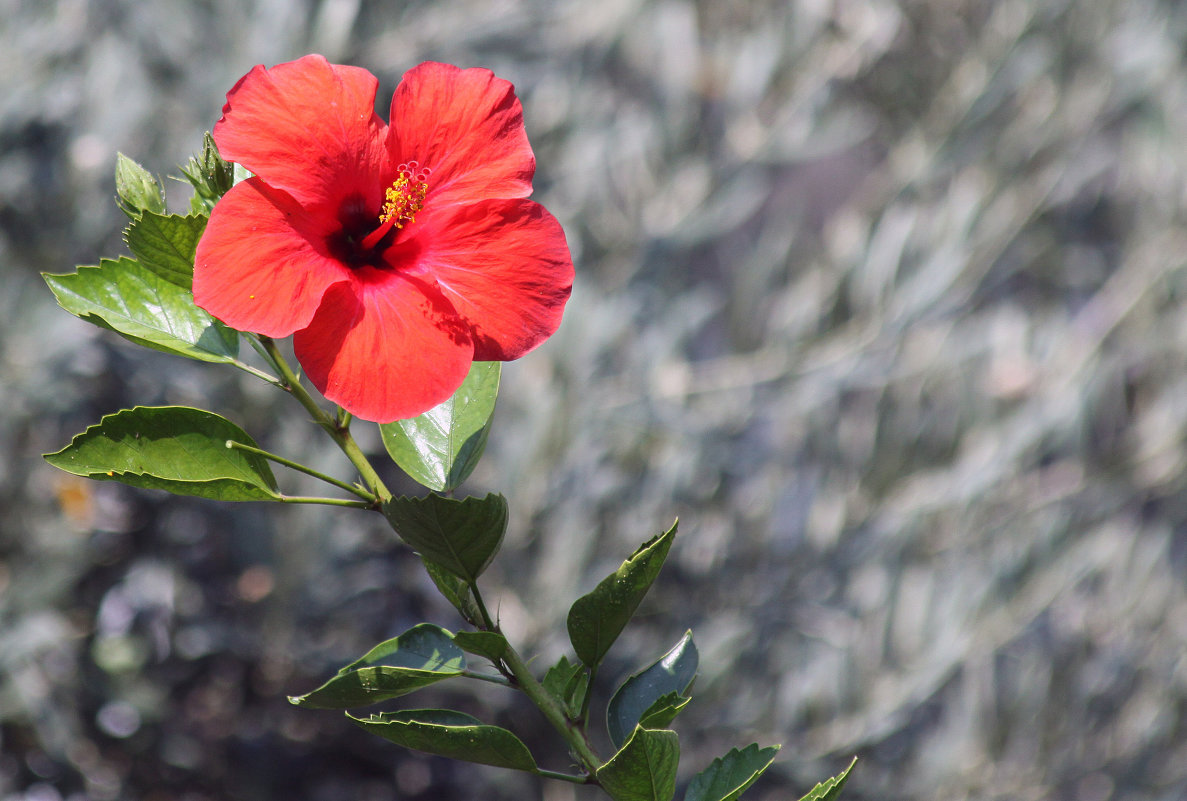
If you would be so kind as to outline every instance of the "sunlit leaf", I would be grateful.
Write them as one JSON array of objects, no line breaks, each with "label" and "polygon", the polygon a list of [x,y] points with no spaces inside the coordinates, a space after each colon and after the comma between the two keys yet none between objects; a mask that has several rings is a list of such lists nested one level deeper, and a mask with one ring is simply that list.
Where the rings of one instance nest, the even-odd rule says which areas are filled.
[{"label": "sunlit leaf", "polygon": [[276,481],[267,462],[259,456],[227,447],[229,439],[255,448],[255,442],[239,427],[217,414],[188,407],[165,407],[137,407],[103,417],[100,422],[78,435],[63,450],[44,456],[50,464],[73,474],[99,480],[113,480],[134,486],[227,501],[278,500]]},{"label": "sunlit leaf", "polygon": [[598,584],[592,592],[580,598],[572,606],[567,617],[567,627],[571,641],[580,659],[589,666],[597,666],[632,616],[658,574],[675,536],[677,527],[675,522],[669,530],[644,544],[612,574]]},{"label": "sunlit leaf", "polygon": [[417,417],[379,426],[384,444],[392,459],[412,478],[430,489],[441,492],[455,489],[466,479],[476,466],[484,450],[498,392],[501,367],[500,362],[474,362],[464,382],[451,398]]},{"label": "sunlit leaf", "polygon": [[232,362],[238,357],[239,335],[194,304],[192,294],[187,290],[142,267],[138,262],[125,257],[117,260],[103,260],[99,266],[81,266],[76,273],[60,275],[44,274],[45,279],[62,308],[84,320],[113,331],[134,343],[157,350],[209,362]]},{"label": "sunlit leaf", "polygon": [[208,218],[203,215],[164,215],[147,211],[132,222],[126,233],[127,244],[142,266],[162,278],[187,290],[191,289],[196,246],[205,228]]},{"label": "sunlit leaf", "polygon": [[217,202],[234,185],[234,170],[232,165],[221,158],[211,134],[206,132],[202,154],[191,157],[187,165],[181,168],[182,174],[195,190],[191,203],[191,209],[196,214],[208,214]]},{"label": "sunlit leaf", "polygon": [[315,690],[302,696],[290,697],[290,702],[306,708],[347,709],[375,703],[404,695],[426,686],[460,675],[466,668],[465,655],[455,643],[451,633],[435,625],[422,623],[396,637],[378,645],[361,658],[341,669],[337,675]]},{"label": "sunlit leaf", "polygon": [[162,214],[166,211],[165,197],[161,185],[151,173],[139,164],[121,153],[117,153],[117,162],[115,174],[116,190],[120,208],[131,217],[135,218],[145,211]]}]

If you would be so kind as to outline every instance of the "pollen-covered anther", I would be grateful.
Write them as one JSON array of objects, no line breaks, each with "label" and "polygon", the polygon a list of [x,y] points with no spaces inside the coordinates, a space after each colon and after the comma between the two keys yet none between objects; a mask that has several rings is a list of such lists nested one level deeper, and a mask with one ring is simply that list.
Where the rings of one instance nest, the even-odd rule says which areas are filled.
[{"label": "pollen-covered anther", "polygon": [[385,201],[379,218],[381,223],[386,223],[390,220],[394,220],[393,227],[402,228],[415,220],[415,216],[423,207],[428,187],[423,179],[428,177],[423,172],[410,177],[403,173],[385,192]]},{"label": "pollen-covered anther", "polygon": [[362,241],[362,248],[367,249],[376,247],[392,228],[401,229],[415,221],[415,215],[423,208],[428,189],[428,179],[431,174],[430,170],[413,161],[399,165],[396,179],[385,191],[385,199],[379,215],[379,226]]}]

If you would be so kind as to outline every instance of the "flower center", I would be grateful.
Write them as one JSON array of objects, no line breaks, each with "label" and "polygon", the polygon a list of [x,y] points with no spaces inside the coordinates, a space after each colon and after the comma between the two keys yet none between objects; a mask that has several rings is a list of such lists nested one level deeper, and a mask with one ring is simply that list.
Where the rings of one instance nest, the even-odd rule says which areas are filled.
[{"label": "flower center", "polygon": [[379,216],[380,225],[363,240],[361,247],[365,250],[373,249],[392,229],[401,229],[415,220],[415,216],[423,207],[428,188],[427,181],[432,171],[427,167],[422,167],[414,160],[398,166],[398,176],[391,186],[386,189],[384,205]]}]

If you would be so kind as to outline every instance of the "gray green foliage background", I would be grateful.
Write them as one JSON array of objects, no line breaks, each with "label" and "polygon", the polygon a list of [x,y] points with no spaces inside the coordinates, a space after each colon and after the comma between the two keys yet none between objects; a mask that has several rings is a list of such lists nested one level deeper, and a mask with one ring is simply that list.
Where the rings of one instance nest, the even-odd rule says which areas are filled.
[{"label": "gray green foliage background", "polygon": [[[310,691],[353,655],[423,619],[457,626],[414,558],[391,545],[380,520],[348,512],[213,504],[72,481],[40,461],[102,415],[133,404],[198,404],[230,417],[270,450],[345,472],[292,403],[236,372],[137,350],[57,309],[38,271],[62,271],[122,252],[112,176],[118,149],[161,174],[175,174],[219,115],[224,93],[249,67],[315,52],[372,69],[388,97],[401,72],[424,58],[491,68],[517,85],[539,164],[536,196],[565,224],[579,281],[558,336],[503,373],[500,407],[472,492],[505,492],[513,515],[504,554],[485,575],[504,627],[549,665],[563,650],[566,605],[679,514],[681,531],[664,572],[602,673],[624,676],[655,659],[691,627],[702,655],[694,702],[679,717],[685,778],[746,738],[786,744],[776,764],[746,799],[794,798],[860,754],[846,799],[1180,799],[1187,796],[1187,599],[1185,207],[1187,180],[1187,9],[1169,0],[919,0],[638,0],[506,2],[0,0],[0,758],[0,799],[447,798],[588,798],[581,792],[407,754],[334,715],[290,708],[283,696]],[[441,689],[437,701],[521,731],[526,714],[498,692],[476,698]],[[524,737],[555,765],[555,743]]]}]

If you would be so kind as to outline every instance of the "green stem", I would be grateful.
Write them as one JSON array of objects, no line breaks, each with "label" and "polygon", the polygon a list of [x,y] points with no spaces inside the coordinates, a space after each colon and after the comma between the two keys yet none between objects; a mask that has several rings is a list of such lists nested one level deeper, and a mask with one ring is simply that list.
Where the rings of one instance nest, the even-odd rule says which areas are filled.
[{"label": "green stem", "polygon": [[298,377],[288,364],[272,339],[261,335],[259,342],[280,373],[284,383],[284,388],[304,406],[315,422],[319,425],[331,436],[358,471],[361,477],[372,492],[382,502],[390,500],[392,495],[350,434],[349,429],[349,419],[344,420],[342,427],[323,409],[306,389],[302,386]]},{"label": "green stem", "polygon": [[534,774],[542,777],[564,781],[576,784],[589,784],[590,780],[589,776],[568,774],[544,769],[540,768],[536,768],[533,772]]},{"label": "green stem", "polygon": [[258,455],[269,460],[303,473],[345,490],[373,504],[377,501],[375,496],[363,489],[320,472],[314,469],[273,453],[232,440],[228,440],[226,444],[228,448],[240,450]]},{"label": "green stem", "polygon": [[534,676],[514,648],[509,645],[504,655],[503,660],[520,688],[541,711],[552,726],[561,734],[587,771],[592,774],[602,765],[601,761],[593,751],[583,734],[571,724],[559,703],[544,688]]},{"label": "green stem", "polygon": [[338,506],[365,509],[374,509],[374,502],[357,501],[346,499],[327,498],[323,497],[287,496],[282,494],[277,497],[278,501],[283,503],[306,504],[316,504],[332,506]]},{"label": "green stem", "polygon": [[585,693],[579,719],[582,727],[582,731],[585,736],[588,736],[589,709],[593,693],[593,688],[597,670],[597,665],[588,668],[588,681],[585,687]]},{"label": "green stem", "polygon": [[262,343],[262,336],[250,334],[246,337],[254,350],[260,355],[262,359],[278,373],[282,372],[281,371],[276,361]]},{"label": "green stem", "polygon": [[511,687],[511,682],[504,677],[473,672],[465,669],[461,674],[464,677],[488,682],[507,687]]},{"label": "green stem", "polygon": [[476,583],[469,583],[469,588],[473,598],[477,606],[485,629],[491,631],[498,631],[498,627],[493,621],[489,614]]},{"label": "green stem", "polygon": [[230,364],[272,385],[283,388],[283,382],[274,376],[267,373],[244,362],[235,359],[230,362]]}]

